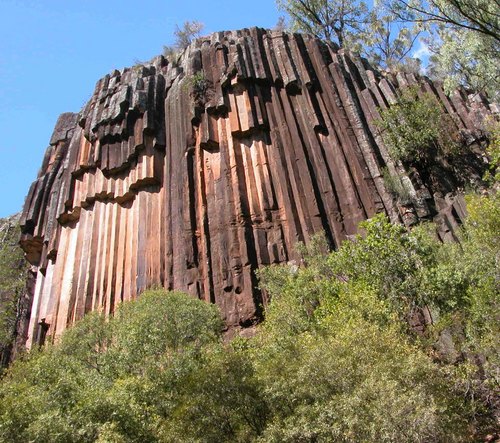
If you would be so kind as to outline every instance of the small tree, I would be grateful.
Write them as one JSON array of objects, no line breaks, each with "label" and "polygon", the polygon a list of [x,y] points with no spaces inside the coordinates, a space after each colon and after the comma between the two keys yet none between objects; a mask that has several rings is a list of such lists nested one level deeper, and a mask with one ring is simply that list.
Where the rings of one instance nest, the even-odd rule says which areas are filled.
[{"label": "small tree", "polygon": [[381,118],[377,123],[382,133],[383,138],[393,158],[407,162],[424,161],[433,153],[447,155],[453,152],[458,145],[459,135],[450,116],[445,114],[433,96],[427,93],[419,96],[417,87],[411,87],[402,91],[397,102],[388,109],[381,112]]},{"label": "small tree", "polygon": [[188,47],[194,39],[199,37],[204,28],[204,24],[198,21],[195,20],[191,21],[185,21],[181,29],[177,24],[174,32],[175,40],[173,45],[163,45],[163,56],[168,59],[171,63],[178,64],[178,57],[182,51]]},{"label": "small tree", "polygon": [[422,24],[429,30],[433,37],[431,46],[435,54],[432,60],[432,70],[445,80],[445,87],[449,91],[461,85],[474,90],[487,92],[493,99],[498,99],[500,87],[500,71],[498,67],[500,63],[500,23],[499,4],[498,0],[390,0],[388,7],[396,17],[406,23],[411,22]]},{"label": "small tree", "polygon": [[278,32],[282,32],[286,31],[287,27],[286,20],[284,16],[280,16],[277,21],[275,25],[272,29],[274,31]]},{"label": "small tree", "polygon": [[419,24],[410,25],[406,24],[396,23],[396,17],[383,7],[376,7],[371,15],[370,21],[365,32],[361,35],[361,39],[363,46],[362,51],[372,63],[387,69],[399,69],[415,71],[419,71],[419,65],[417,60],[409,56],[413,48],[415,43],[421,34],[422,28]]},{"label": "small tree", "polygon": [[291,27],[296,30],[303,31],[314,35],[319,38],[334,42],[341,47],[349,47],[357,37],[369,19],[369,15],[368,8],[365,2],[356,0],[352,1],[344,0],[277,0],[277,5],[279,9],[287,13],[291,19]]},{"label": "small tree", "polygon": [[174,32],[175,38],[175,44],[174,44],[177,49],[182,50],[188,47],[194,39],[199,37],[204,28],[204,24],[198,21],[195,20],[191,21],[185,21],[181,29],[177,24]]}]

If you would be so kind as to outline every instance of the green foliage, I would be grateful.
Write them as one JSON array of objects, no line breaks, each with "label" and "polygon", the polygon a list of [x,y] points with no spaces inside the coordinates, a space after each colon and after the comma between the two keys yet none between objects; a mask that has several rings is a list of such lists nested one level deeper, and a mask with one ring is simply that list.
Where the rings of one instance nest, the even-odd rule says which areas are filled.
[{"label": "green foliage", "polygon": [[484,177],[485,181],[486,181],[493,185],[500,182],[500,122],[495,122],[489,124],[489,137],[490,139],[489,144],[486,150],[486,154],[488,155],[490,162],[490,166]]},{"label": "green foliage", "polygon": [[16,313],[18,300],[26,284],[26,266],[23,257],[23,252],[18,243],[20,235],[20,230],[17,222],[10,220],[4,220],[0,219],[0,356],[8,349],[13,340],[17,317]]},{"label": "green foliage", "polygon": [[411,195],[410,193],[398,176],[393,176],[387,168],[383,168],[382,171],[381,170],[385,188],[395,197],[397,198],[399,202],[404,203],[411,201]]},{"label": "green foliage", "polygon": [[500,238],[498,234],[500,230],[500,194],[495,193],[484,197],[471,196],[467,199],[469,216],[464,234],[464,248],[462,261],[465,269],[473,283],[468,288],[467,294],[470,301],[470,305],[466,315],[466,332],[469,349],[484,358],[485,383],[498,388],[500,381],[500,344],[498,340],[500,333]]},{"label": "green foliage", "polygon": [[212,96],[212,92],[211,85],[210,81],[206,78],[204,72],[201,70],[187,77],[183,86],[190,96],[196,105],[203,108],[206,102],[209,101]]},{"label": "green foliage", "polygon": [[376,122],[381,131],[385,142],[392,156],[396,159],[409,162],[422,161],[436,154],[441,155],[450,155],[459,148],[459,135],[453,122],[449,116],[445,114],[433,96],[427,93],[419,94],[418,89],[412,87],[406,89],[401,92],[397,102],[381,112],[381,119]]},{"label": "green foliage", "polygon": [[206,79],[203,71],[198,71],[189,78],[189,82],[195,94],[200,95],[204,94],[206,90],[207,86],[207,81]]},{"label": "green foliage", "polygon": [[437,40],[438,44],[431,59],[432,64],[431,68],[434,75],[444,80],[445,91],[449,93],[460,85],[472,91],[485,92],[493,100],[499,99],[500,83],[499,77],[500,71],[498,65],[500,61],[500,43],[488,36],[461,28],[450,29],[442,27],[435,31],[435,41],[431,45]]},{"label": "green foliage", "polygon": [[170,396],[155,392],[161,382],[170,381],[174,384],[177,376],[186,366],[186,357],[179,348],[189,355],[198,353],[203,344],[218,339],[221,323],[216,308],[179,294],[169,294],[155,291],[143,294],[139,301],[124,305],[117,317],[108,321],[98,314],[90,315],[63,335],[60,344],[32,354],[24,361],[18,361],[13,365],[2,384],[0,391],[0,441],[95,441],[111,434],[126,441],[155,441],[155,426],[160,419],[159,407],[151,405],[150,400],[157,395],[160,405]]},{"label": "green foliage", "polygon": [[267,407],[262,398],[259,386],[254,376],[254,369],[244,349],[238,349],[234,347],[226,347],[216,346],[207,350],[202,356],[197,371],[191,371],[181,387],[181,399],[173,414],[173,420],[169,421],[161,430],[161,441],[184,442],[199,441],[216,443],[220,442],[247,441],[253,440],[264,428],[267,415]]},{"label": "green foliage", "polygon": [[[492,429],[493,393],[499,382],[498,323],[500,200],[497,194],[468,198],[469,219],[464,228],[460,244],[440,244],[425,225],[410,232],[379,215],[361,225],[362,234],[344,242],[337,252],[329,252],[325,237],[318,236],[298,248],[302,257],[300,264],[267,267],[258,273],[263,287],[272,298],[256,337],[225,343],[221,335],[222,324],[216,307],[175,292],[147,291],[138,300],[124,304],[111,320],[95,313],[89,315],[63,335],[58,344],[32,353],[14,363],[0,384],[0,442],[253,442],[421,442],[476,441]],[[424,308],[431,311],[435,321],[417,334],[408,324]],[[452,359],[442,343],[446,340],[454,350]]]},{"label": "green foliage", "polygon": [[326,1],[318,0],[277,0],[277,5],[280,10],[286,13],[290,16],[292,29],[309,33],[319,38],[334,42],[341,47],[348,47],[357,40],[357,35],[363,28],[369,19],[368,8],[365,2],[359,0],[348,2],[340,0],[330,0]]},{"label": "green foliage", "polygon": [[[361,225],[365,233],[345,242],[339,250],[321,258],[307,259],[308,267],[272,267],[261,273],[263,283],[273,297],[263,326],[256,358],[257,374],[262,378],[273,419],[264,434],[266,441],[467,441],[473,424],[478,432],[492,430],[492,414],[500,406],[493,401],[499,381],[499,270],[500,199],[497,194],[468,198],[469,215],[460,244],[440,244],[425,226],[409,232],[379,216]],[[424,309],[430,309],[435,324],[428,324],[426,335],[417,336],[407,322]],[[436,364],[428,355],[435,355],[442,364]]]},{"label": "green foliage", "polygon": [[405,23],[414,22],[425,26],[434,39],[430,39],[430,45],[434,53],[432,60],[432,71],[444,80],[446,89],[450,91],[460,85],[464,86],[473,90],[487,92],[493,100],[498,99],[499,90],[500,32],[500,20],[498,12],[498,2],[486,0],[389,0],[391,12]]},{"label": "green foliage", "polygon": [[[271,303],[254,351],[256,371],[271,411],[271,419],[263,434],[261,441],[277,442],[314,441],[362,441],[371,442],[458,441],[467,440],[465,427],[468,415],[467,406],[455,400],[454,385],[421,349],[410,343],[390,302],[381,298],[379,292],[359,279],[338,278],[329,267],[322,269],[303,268],[285,277],[276,268],[268,272],[267,279],[271,281],[273,272],[284,285],[279,297]],[[315,309],[311,310],[311,300],[315,301]],[[298,323],[300,327],[289,327]]]},{"label": "green foliage", "polygon": [[198,349],[209,343],[216,341],[222,328],[222,324],[217,309],[211,305],[207,306],[195,299],[189,298],[182,294],[172,293],[166,298],[163,290],[154,290],[143,294],[136,302],[122,305],[113,320],[113,346],[107,352],[112,355],[119,370],[128,373],[133,372],[142,373],[144,366],[151,364],[162,364],[161,359],[167,350],[171,353],[177,352],[181,349]]}]

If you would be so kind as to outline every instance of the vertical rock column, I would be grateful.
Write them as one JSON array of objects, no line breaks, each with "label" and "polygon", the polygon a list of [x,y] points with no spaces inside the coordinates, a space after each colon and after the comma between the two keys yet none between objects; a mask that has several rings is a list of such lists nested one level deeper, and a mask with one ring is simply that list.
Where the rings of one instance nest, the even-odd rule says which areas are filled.
[{"label": "vertical rock column", "polygon": [[[298,259],[293,246],[299,241],[309,242],[312,235],[323,230],[333,248],[355,232],[360,221],[385,211],[393,221],[409,225],[441,214],[442,222],[450,226],[460,221],[464,212],[449,209],[454,203],[427,186],[417,170],[407,172],[401,163],[391,159],[373,122],[396,100],[398,89],[416,85],[422,93],[431,93],[460,131],[467,134],[472,142],[480,137],[480,120],[492,112],[485,100],[471,101],[462,91],[447,98],[440,85],[410,74],[380,74],[357,56],[350,55],[309,36],[272,32],[256,28],[214,34],[193,43],[172,63],[159,56],[147,65],[116,71],[100,80],[90,101],[79,114],[63,114],[57,124],[38,177],[31,187],[24,210],[22,245],[37,271],[27,345],[43,341],[45,334],[54,338],[89,311],[98,310],[111,316],[120,302],[136,298],[144,289],[157,285],[185,292],[219,306],[228,327],[245,327],[259,320],[265,300],[258,288],[254,271],[261,266]],[[386,189],[380,168],[385,167],[411,190],[411,201],[401,206]]]}]

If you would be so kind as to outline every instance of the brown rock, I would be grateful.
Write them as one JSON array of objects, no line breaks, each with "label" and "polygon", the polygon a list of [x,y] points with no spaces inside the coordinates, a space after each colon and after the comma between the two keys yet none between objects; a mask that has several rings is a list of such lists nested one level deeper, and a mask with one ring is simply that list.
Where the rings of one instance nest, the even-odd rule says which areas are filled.
[{"label": "brown rock", "polygon": [[[97,83],[95,92],[81,114],[63,114],[57,124],[38,177],[30,189],[24,210],[22,245],[37,271],[28,336],[28,347],[46,332],[53,338],[91,309],[112,314],[120,301],[134,299],[142,290],[158,284],[218,304],[229,327],[249,326],[259,319],[263,302],[254,271],[261,266],[295,259],[294,243],[309,240],[313,234],[323,229],[334,247],[356,231],[358,222],[384,211],[396,222],[415,223],[418,219],[439,216],[439,221],[450,233],[462,217],[460,202],[446,197],[434,203],[432,195],[437,191],[415,170],[409,179],[402,164],[392,161],[372,122],[378,117],[378,109],[394,102],[397,88],[413,83],[434,94],[461,128],[476,137],[479,119],[491,112],[485,100],[469,104],[467,95],[458,93],[447,99],[440,86],[409,74],[383,76],[357,56],[336,50],[309,36],[285,34],[256,29],[219,33],[192,43],[175,67],[159,56],[149,65],[112,72]],[[398,207],[386,189],[380,173],[382,166],[404,177],[415,200]],[[442,196],[457,189],[451,189],[439,190]]]}]

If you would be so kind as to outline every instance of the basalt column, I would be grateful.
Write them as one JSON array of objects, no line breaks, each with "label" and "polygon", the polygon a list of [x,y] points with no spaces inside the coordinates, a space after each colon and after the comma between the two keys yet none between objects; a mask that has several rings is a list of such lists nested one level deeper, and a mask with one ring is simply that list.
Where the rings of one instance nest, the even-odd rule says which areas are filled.
[{"label": "basalt column", "polygon": [[[381,110],[395,102],[398,89],[416,84],[421,93],[432,93],[459,130],[473,141],[478,139],[481,120],[493,110],[480,96],[469,97],[459,90],[449,98],[438,85],[412,74],[381,74],[361,59],[308,36],[276,33],[254,28],[247,30],[217,33],[195,42],[174,60],[157,57],[149,64],[113,72],[99,81],[89,102],[79,114],[63,114],[58,121],[37,179],[32,185],[24,208],[22,245],[30,262],[38,268],[27,340],[28,346],[58,334],[89,311],[97,310],[112,315],[120,302],[136,298],[144,289],[157,285],[188,293],[219,306],[228,327],[245,326],[259,320],[264,299],[258,288],[254,272],[259,266],[296,260],[294,245],[299,241],[307,242],[315,232],[324,231],[333,248],[355,232],[358,222],[385,211],[392,220],[410,225],[423,218],[441,217],[440,222],[451,230],[463,215],[461,202],[437,196],[413,170],[409,175],[400,163],[391,159],[373,123]],[[381,174],[382,166],[410,189],[411,201],[400,206],[385,187]]]}]

